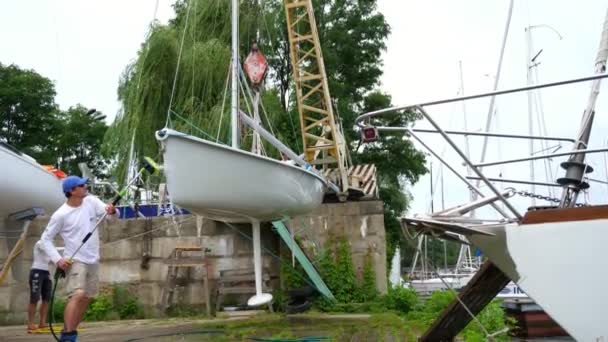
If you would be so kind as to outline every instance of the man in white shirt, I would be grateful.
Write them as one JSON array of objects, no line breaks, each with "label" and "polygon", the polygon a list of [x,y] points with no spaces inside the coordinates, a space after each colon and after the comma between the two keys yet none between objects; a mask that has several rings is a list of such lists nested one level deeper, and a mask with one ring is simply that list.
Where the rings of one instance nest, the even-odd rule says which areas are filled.
[{"label": "man in white shirt", "polygon": [[61,257],[53,243],[57,233],[64,239],[64,255],[70,258],[79,247],[87,234],[93,230],[99,217],[106,213],[112,217],[117,218],[117,212],[112,204],[105,204],[96,197],[88,194],[86,183],[88,179],[75,176],[69,176],[63,180],[62,187],[67,200],[52,216],[41,238],[42,249],[58,267],[66,272],[66,290],[68,301],[64,313],[64,327],[60,337],[60,341],[72,342],[77,341],[77,328],[82,319],[90,301],[98,293],[99,269],[99,237],[97,229],[82,247],[72,260]]},{"label": "man in white shirt", "polygon": [[[51,296],[52,288],[52,282],[49,271],[49,264],[51,261],[47,255],[41,248],[41,243],[39,240],[35,245],[33,251],[33,261],[29,275],[30,297],[30,301],[28,305],[28,332],[32,332],[37,329],[47,327],[45,322],[48,312],[48,304]],[[40,299],[41,301],[39,312],[39,325],[37,326],[34,321],[37,306]]]}]

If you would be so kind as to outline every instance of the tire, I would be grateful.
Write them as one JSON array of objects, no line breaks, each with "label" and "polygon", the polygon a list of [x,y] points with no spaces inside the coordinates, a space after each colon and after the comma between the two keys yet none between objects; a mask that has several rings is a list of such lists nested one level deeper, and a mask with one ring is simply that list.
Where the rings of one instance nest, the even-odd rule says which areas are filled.
[{"label": "tire", "polygon": [[304,287],[288,290],[288,294],[290,298],[310,298],[316,295],[316,289],[311,286],[306,286]]},{"label": "tire", "polygon": [[309,310],[312,305],[312,302],[306,299],[302,300],[293,300],[287,303],[286,308],[286,313],[291,314],[302,313],[308,310]]}]

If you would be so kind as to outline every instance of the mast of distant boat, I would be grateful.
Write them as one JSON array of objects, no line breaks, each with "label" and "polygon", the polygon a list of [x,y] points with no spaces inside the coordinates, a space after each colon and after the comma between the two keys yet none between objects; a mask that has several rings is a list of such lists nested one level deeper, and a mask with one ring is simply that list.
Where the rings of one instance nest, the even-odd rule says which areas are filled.
[{"label": "mast of distant boat", "polygon": [[[585,163],[585,153],[571,155],[569,159],[560,165],[566,170],[566,175],[556,181],[563,186],[560,208],[575,207],[579,192],[588,188],[589,184],[585,180],[585,174],[593,171],[592,167]],[[576,142],[573,146],[573,150],[587,149],[594,117],[595,113],[595,103],[599,94],[601,79],[597,79],[593,81],[586,109],[583,114]],[[595,63],[595,74],[603,74],[606,70],[606,62],[608,58],[608,12],[604,22],[601,40]]]}]

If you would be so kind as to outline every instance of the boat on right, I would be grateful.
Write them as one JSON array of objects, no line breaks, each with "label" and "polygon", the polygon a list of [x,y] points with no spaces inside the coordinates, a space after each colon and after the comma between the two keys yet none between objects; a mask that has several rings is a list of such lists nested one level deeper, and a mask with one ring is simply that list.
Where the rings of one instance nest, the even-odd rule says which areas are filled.
[{"label": "boat on right", "polygon": [[[594,170],[586,157],[594,153],[606,153],[607,148],[592,148],[588,146],[595,114],[595,106],[602,80],[607,77],[606,66],[608,55],[608,12],[603,24],[599,48],[594,64],[595,73],[590,76],[542,84],[532,84],[522,87],[388,108],[363,114],[356,119],[364,140],[373,141],[378,133],[400,131],[418,142],[438,159],[476,195],[467,203],[426,215],[408,216],[401,219],[402,229],[410,235],[421,234],[472,245],[480,249],[486,259],[477,272],[458,293],[458,298],[446,308],[420,340],[425,341],[437,341],[452,340],[491,301],[512,281],[573,338],[578,341],[604,341],[608,339],[608,326],[605,313],[608,301],[605,285],[608,280],[608,260],[605,256],[605,247],[608,242],[608,205],[592,205],[583,200],[583,194],[595,180],[589,177]],[[591,89],[576,136],[571,139],[542,136],[444,130],[426,109],[431,106],[578,83],[591,81]],[[571,151],[524,155],[520,158],[498,161],[474,163],[455,142],[453,135],[477,135],[496,138],[572,141]],[[552,182],[487,177],[483,171],[492,166],[563,157],[568,157],[561,165],[563,175]],[[399,111],[416,112],[432,126],[433,130],[418,130],[408,127],[394,127],[374,126],[374,117]],[[422,132],[440,135],[472,172],[469,176],[457,170],[459,166],[448,162],[418,135]],[[561,187],[561,196],[552,198],[509,188],[499,189],[498,182],[554,187]],[[549,205],[532,205],[524,212],[520,212],[514,202],[515,194],[548,201]],[[469,215],[472,211],[492,207],[497,216],[487,219]]]}]

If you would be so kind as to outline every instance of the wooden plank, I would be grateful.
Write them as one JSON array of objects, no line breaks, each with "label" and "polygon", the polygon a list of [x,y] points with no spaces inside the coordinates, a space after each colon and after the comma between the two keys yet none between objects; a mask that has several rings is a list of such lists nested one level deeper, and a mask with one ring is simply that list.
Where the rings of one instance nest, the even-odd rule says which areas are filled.
[{"label": "wooden plank", "polygon": [[[475,316],[482,311],[485,306],[490,303],[503,288],[509,283],[510,279],[499,269],[493,263],[486,261],[475,275],[461,291],[458,295],[460,299]],[[454,300],[442,313],[420,339],[420,341],[452,341],[458,334],[461,330],[465,328],[472,319],[462,305],[458,300]]]},{"label": "wooden plank", "polygon": [[202,266],[207,264],[207,260],[200,257],[183,257],[181,258],[169,259],[165,259],[164,262],[165,264],[182,267],[186,267],[187,265],[196,266]]},{"label": "wooden plank", "polygon": [[[249,294],[256,293],[256,289],[255,286],[240,286],[236,287],[232,287],[220,288],[219,287],[218,292],[220,295],[231,294]],[[267,291],[268,289],[267,287],[263,286],[263,291]]]},{"label": "wooden plank", "polygon": [[202,247],[200,246],[178,246],[174,248],[176,249],[174,250],[187,251],[196,251],[200,252],[202,251]]},{"label": "wooden plank", "polygon": [[[238,275],[234,276],[223,276],[218,279],[218,284],[223,284],[233,282],[252,282],[256,281],[254,275]],[[270,279],[269,278],[268,274],[264,274],[262,278],[262,279],[266,281]]]},{"label": "wooden plank", "polygon": [[559,208],[529,211],[525,214],[522,220],[521,224],[530,224],[554,222],[577,221],[600,219],[608,218],[608,205],[603,205],[599,206],[592,206],[572,208]]}]

